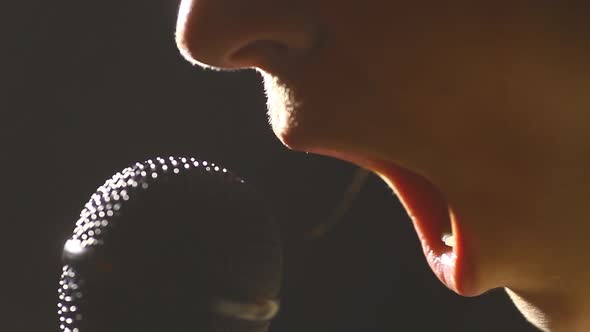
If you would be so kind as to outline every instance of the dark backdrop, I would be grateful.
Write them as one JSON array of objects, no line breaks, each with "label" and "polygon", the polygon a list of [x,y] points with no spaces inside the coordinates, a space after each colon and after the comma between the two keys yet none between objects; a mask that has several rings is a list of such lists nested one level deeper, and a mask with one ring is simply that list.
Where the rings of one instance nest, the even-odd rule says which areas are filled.
[{"label": "dark backdrop", "polygon": [[253,72],[224,73],[206,72],[192,67],[179,56],[172,37],[178,1],[105,0],[62,0],[50,1],[32,0],[2,4],[1,97],[0,105],[1,191],[0,332],[56,331],[56,294],[60,265],[59,256],[65,239],[88,196],[111,174],[132,162],[160,155],[181,154],[216,161],[244,176],[269,198],[268,204],[280,212],[286,244],[285,253],[286,275],[281,312],[271,331],[532,331],[501,290],[493,291],[477,298],[462,298],[445,289],[428,269],[408,218],[388,188],[375,175],[370,177],[341,224],[323,240],[304,241],[303,232],[326,215],[338,201],[356,169],[352,165],[322,157],[290,151],[282,147],[269,128],[265,114],[265,101],[258,75]]}]

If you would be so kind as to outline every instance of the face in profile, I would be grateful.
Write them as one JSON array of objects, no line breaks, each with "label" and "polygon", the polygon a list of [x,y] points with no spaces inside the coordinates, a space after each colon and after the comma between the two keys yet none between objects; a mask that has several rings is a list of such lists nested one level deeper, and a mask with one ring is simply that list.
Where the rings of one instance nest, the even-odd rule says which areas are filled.
[{"label": "face in profile", "polygon": [[590,246],[585,238],[590,228],[584,207],[589,196],[590,138],[590,62],[587,57],[590,26],[582,9],[556,3],[519,1],[508,4],[485,0],[476,2],[400,1],[370,0],[360,3],[334,0],[261,0],[245,1],[223,0],[183,0],[180,9],[177,30],[177,44],[186,59],[205,68],[232,70],[254,67],[264,78],[269,120],[277,137],[289,148],[331,156],[346,160],[377,173],[399,197],[414,223],[427,260],[436,275],[448,288],[464,296],[475,296],[494,288],[505,287],[524,315],[541,329],[575,331],[590,327],[581,309],[590,295],[586,282],[590,269],[576,257],[587,257]]}]

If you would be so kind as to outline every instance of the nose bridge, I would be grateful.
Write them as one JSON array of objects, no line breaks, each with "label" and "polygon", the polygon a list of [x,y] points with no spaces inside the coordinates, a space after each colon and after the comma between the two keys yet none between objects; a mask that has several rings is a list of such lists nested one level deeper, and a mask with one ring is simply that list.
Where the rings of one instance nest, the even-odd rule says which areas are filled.
[{"label": "nose bridge", "polygon": [[311,43],[311,35],[301,11],[290,5],[291,1],[277,0],[272,1],[266,0],[183,0],[180,6],[176,30],[176,40],[178,48],[187,60],[205,67],[212,67],[233,69],[240,66],[232,61],[232,55],[249,44],[259,41],[271,41],[280,44],[286,48],[298,50],[309,47]]}]

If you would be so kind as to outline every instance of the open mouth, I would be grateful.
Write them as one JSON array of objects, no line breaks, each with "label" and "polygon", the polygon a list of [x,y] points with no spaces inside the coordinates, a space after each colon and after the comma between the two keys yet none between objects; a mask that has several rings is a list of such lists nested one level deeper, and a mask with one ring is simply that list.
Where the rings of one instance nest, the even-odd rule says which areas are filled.
[{"label": "open mouth", "polygon": [[412,221],[421,244],[427,262],[440,281],[450,289],[459,294],[466,295],[467,269],[465,250],[466,245],[460,222],[446,198],[434,184],[424,177],[392,162],[379,159],[370,159],[337,152],[336,151],[317,150],[313,152],[331,156],[357,164],[374,172],[382,178],[397,195]]},{"label": "open mouth", "polygon": [[461,287],[458,273],[461,269],[463,241],[457,219],[444,196],[437,187],[425,178],[417,174],[392,163],[381,161],[374,161],[372,168],[396,193],[413,223],[423,249],[424,254],[429,265],[440,281],[450,289],[459,293]]}]

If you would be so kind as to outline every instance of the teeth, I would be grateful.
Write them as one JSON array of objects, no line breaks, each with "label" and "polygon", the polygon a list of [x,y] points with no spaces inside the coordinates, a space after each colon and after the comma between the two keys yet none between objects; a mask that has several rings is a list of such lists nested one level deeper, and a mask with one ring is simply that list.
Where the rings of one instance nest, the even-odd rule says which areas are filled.
[{"label": "teeth", "polygon": [[445,244],[446,245],[450,247],[455,247],[456,243],[456,241],[454,235],[450,233],[446,233],[442,235],[442,240]]}]

